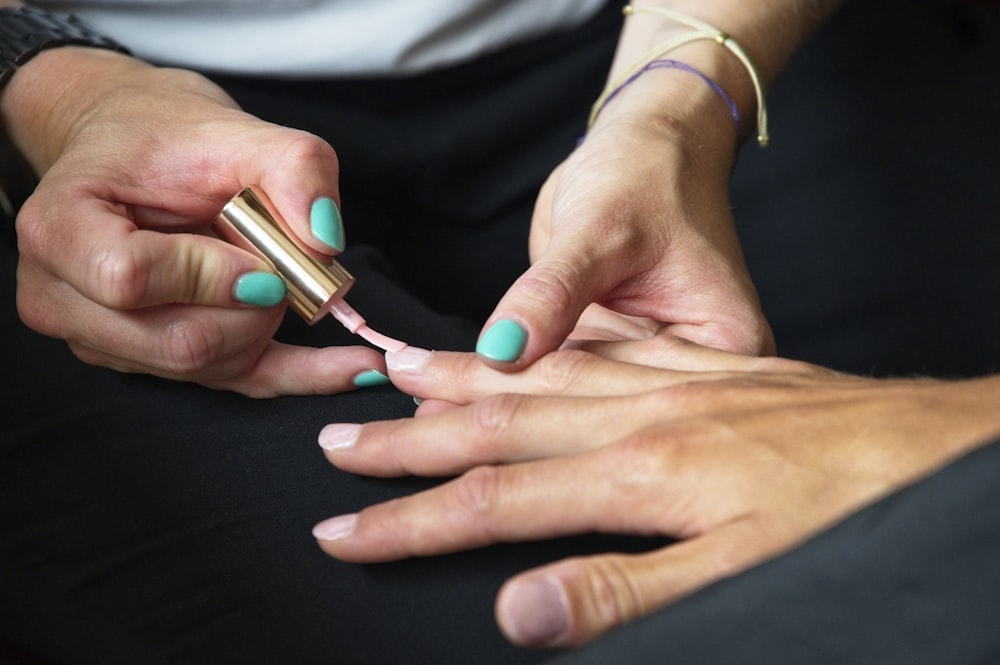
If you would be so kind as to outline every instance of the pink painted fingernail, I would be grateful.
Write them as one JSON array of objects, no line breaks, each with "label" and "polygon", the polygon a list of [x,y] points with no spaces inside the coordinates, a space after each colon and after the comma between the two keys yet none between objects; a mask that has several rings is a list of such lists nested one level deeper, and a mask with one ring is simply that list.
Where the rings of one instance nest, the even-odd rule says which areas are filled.
[{"label": "pink painted fingernail", "polygon": [[312,535],[318,540],[327,541],[333,541],[345,538],[353,533],[357,520],[357,514],[346,514],[326,520],[315,525],[312,531]]},{"label": "pink painted fingernail", "polygon": [[385,354],[386,364],[390,370],[406,373],[416,373],[423,369],[432,352],[418,347],[408,346],[397,352],[390,351]]},{"label": "pink painted fingernail", "polygon": [[319,444],[323,449],[331,451],[342,450],[352,447],[356,442],[360,433],[362,426],[357,424],[350,424],[336,423],[328,425],[321,430],[318,439]]},{"label": "pink painted fingernail", "polygon": [[569,603],[562,585],[548,578],[541,577],[518,582],[508,593],[505,603],[506,614],[505,628],[514,642],[524,646],[554,646],[560,644],[565,638],[570,626]]}]

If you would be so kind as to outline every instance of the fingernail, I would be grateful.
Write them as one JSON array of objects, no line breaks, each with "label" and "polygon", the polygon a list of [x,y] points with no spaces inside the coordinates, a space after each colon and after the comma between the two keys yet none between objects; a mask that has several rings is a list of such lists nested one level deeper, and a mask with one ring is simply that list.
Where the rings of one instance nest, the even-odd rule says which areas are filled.
[{"label": "fingernail", "polygon": [[513,641],[523,646],[555,646],[563,640],[569,628],[569,603],[562,586],[547,578],[536,578],[517,583],[510,592],[506,600],[507,612],[506,629]]},{"label": "fingernail", "polygon": [[233,288],[233,295],[236,300],[246,304],[264,307],[269,307],[279,304],[286,296],[286,287],[282,278],[273,273],[260,271],[243,274],[237,279]]},{"label": "fingernail", "polygon": [[310,222],[312,235],[337,251],[343,251],[345,246],[345,234],[341,214],[335,202],[327,197],[322,197],[315,200],[312,205],[310,215]]},{"label": "fingernail", "polygon": [[390,351],[385,354],[386,364],[390,370],[407,373],[416,373],[422,370],[431,355],[431,351],[417,347],[408,346],[400,351],[394,352]]},{"label": "fingernail", "polygon": [[423,399],[418,397],[413,397],[413,403],[418,407],[423,403]]},{"label": "fingernail", "polygon": [[353,382],[356,387],[363,388],[384,385],[390,382],[389,378],[384,374],[377,370],[372,369],[361,372],[353,378]]},{"label": "fingernail", "polygon": [[527,333],[518,323],[509,319],[502,319],[495,322],[482,336],[476,346],[476,352],[489,359],[502,362],[511,362],[517,359],[524,349],[527,339]]},{"label": "fingernail", "polygon": [[357,514],[346,514],[326,520],[315,525],[312,531],[312,535],[318,540],[329,541],[333,541],[345,538],[351,534],[355,527],[357,519]]},{"label": "fingernail", "polygon": [[319,444],[323,449],[332,451],[346,449],[352,447],[356,442],[362,427],[361,425],[355,424],[336,423],[328,425],[321,430],[318,439]]}]

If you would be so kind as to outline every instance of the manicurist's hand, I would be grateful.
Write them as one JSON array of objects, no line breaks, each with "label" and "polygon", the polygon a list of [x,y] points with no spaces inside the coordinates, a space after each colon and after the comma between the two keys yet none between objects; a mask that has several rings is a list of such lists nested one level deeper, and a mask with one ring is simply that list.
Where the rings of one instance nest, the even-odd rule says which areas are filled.
[{"label": "manicurist's hand", "polygon": [[586,307],[595,302],[625,315],[647,317],[668,326],[671,333],[703,345],[744,354],[773,354],[774,342],[746,268],[733,221],[728,192],[738,133],[729,107],[706,83],[687,71],[659,70],[643,74],[603,109],[583,142],[554,172],[540,191],[534,214],[530,244],[532,267],[513,284],[486,324],[476,350],[491,366],[509,371],[526,366],[563,342]]},{"label": "manicurist's hand", "polygon": [[473,355],[409,350],[387,356],[392,379],[400,388],[425,399],[416,418],[360,425],[334,424],[324,429],[319,439],[332,463],[347,471],[376,476],[459,476],[434,489],[325,521],[313,531],[325,552],[344,561],[371,562],[440,554],[506,541],[523,541],[591,532],[665,536],[677,542],[644,554],[577,557],[526,571],[505,583],[496,601],[497,622],[511,641],[528,646],[575,646],[708,584],[786,550],[866,504],[928,473],[1000,431],[1000,381],[877,380],[850,376],[783,359],[740,356],[700,347],[663,334],[636,341],[592,343],[549,354],[521,373],[502,373],[488,368]]},{"label": "manicurist's hand", "polygon": [[353,387],[353,378],[367,370],[385,368],[380,355],[364,347],[311,349],[282,345],[271,339],[284,313],[285,284],[261,260],[210,235],[211,222],[229,199],[247,185],[260,185],[291,227],[300,244],[319,257],[332,256],[344,248],[337,198],[338,161],[331,147],[313,135],[269,124],[244,113],[220,88],[194,73],[153,67],[126,56],[98,49],[58,48],[41,53],[19,69],[0,97],[5,125],[40,177],[39,185],[18,216],[18,310],[25,323],[41,333],[63,339],[81,360],[127,372],[142,372],[262,397],[282,394],[339,392]]}]

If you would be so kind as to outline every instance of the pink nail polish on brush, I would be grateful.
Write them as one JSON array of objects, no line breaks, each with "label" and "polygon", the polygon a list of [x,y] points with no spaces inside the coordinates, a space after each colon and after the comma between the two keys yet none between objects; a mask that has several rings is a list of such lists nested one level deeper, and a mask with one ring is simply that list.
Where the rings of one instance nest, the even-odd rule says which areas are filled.
[{"label": "pink nail polish on brush", "polygon": [[369,328],[365,321],[343,298],[355,282],[355,278],[335,260],[324,263],[313,258],[296,245],[290,238],[288,228],[263,191],[258,186],[249,186],[231,199],[216,218],[213,229],[220,238],[260,256],[285,280],[290,307],[312,325],[329,312],[349,330],[383,350],[397,352],[408,345]]}]

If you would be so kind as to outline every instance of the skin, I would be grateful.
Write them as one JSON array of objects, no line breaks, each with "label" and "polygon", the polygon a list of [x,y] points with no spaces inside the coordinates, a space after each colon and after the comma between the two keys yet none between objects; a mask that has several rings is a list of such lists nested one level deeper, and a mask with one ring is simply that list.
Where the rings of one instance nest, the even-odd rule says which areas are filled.
[{"label": "skin", "polygon": [[[376,561],[584,531],[669,535],[681,543],[642,556],[611,555],[555,563],[511,580],[497,599],[497,620],[513,641],[533,645],[576,645],[712,581],[784,550],[868,502],[929,472],[996,433],[997,378],[963,382],[868,380],[774,358],[754,359],[693,346],[674,336],[744,353],[770,353],[774,346],[739,254],[725,192],[736,137],[718,129],[730,122],[717,98],[679,71],[656,71],[644,76],[602,113],[586,140],[546,182],[535,214],[531,240],[534,265],[500,303],[491,321],[511,317],[529,330],[529,345],[509,375],[492,371],[472,356],[438,353],[418,372],[391,372],[398,386],[427,400],[416,419],[364,425],[353,447],[330,452],[331,461],[347,470],[380,475],[463,473],[439,489],[363,511],[343,538],[322,542],[328,553],[349,561]],[[42,180],[19,217],[18,309],[29,327],[64,340],[84,361],[262,396],[344,390],[357,372],[383,365],[368,349],[296,349],[271,341],[282,309],[250,309],[231,300],[236,276],[263,268],[253,257],[205,236],[206,226],[228,198],[246,184],[261,183],[304,245],[324,254],[307,231],[308,206],[320,195],[338,200],[336,154],[323,140],[247,116],[220,90],[196,74],[149,67],[131,58],[89,49],[65,48],[44,52],[19,70],[0,98],[4,125]],[[768,82],[835,2],[717,0],[713,2],[647,2],[689,11],[726,29],[746,47]],[[686,47],[673,54],[721,83],[748,119],[754,106],[745,70],[710,42]],[[626,342],[586,343],[552,354],[594,301],[648,321],[618,320],[620,329],[657,334]],[[670,28],[646,17],[628,21],[611,79],[654,42],[670,37]],[[543,638],[526,633],[544,599],[554,593],[565,614],[564,630]]]},{"label": "skin", "polygon": [[[243,113],[223,91],[195,73],[153,67],[132,58],[97,49],[66,47],[46,50],[21,67],[0,96],[0,113],[8,133],[39,176],[40,184],[19,215],[18,309],[24,323],[41,333],[64,340],[81,360],[127,372],[141,372],[261,397],[288,394],[331,393],[353,388],[352,377],[365,370],[385,368],[380,355],[365,347],[310,349],[281,345],[271,340],[284,307],[253,308],[234,301],[233,285],[241,274],[266,268],[256,258],[209,236],[209,224],[228,199],[247,184],[261,185],[302,244],[321,257],[334,254],[308,232],[309,207],[318,196],[339,201],[337,153],[320,138],[289,128],[275,126]],[[580,313],[593,302],[670,325],[673,333],[706,345],[750,354],[773,354],[773,340],[743,263],[728,204],[727,185],[738,137],[724,104],[703,82],[685,72],[657,71],[642,77],[601,113],[583,145],[558,167],[540,193],[531,236],[532,268],[511,287],[486,325],[504,317],[516,321],[527,331],[527,345],[517,362],[493,364],[516,371],[559,346],[576,324]],[[835,3],[771,0],[749,10],[741,0],[716,0],[703,3],[663,3],[724,26],[744,43],[768,80]],[[725,87],[746,117],[752,118],[755,102],[746,71],[726,50],[707,40],[674,53]],[[629,19],[610,75],[612,80],[652,44],[671,37],[678,29],[660,16]]]},{"label": "skin", "polygon": [[[647,317],[670,327],[671,333],[710,347],[748,354],[774,354],[774,341],[743,262],[729,204],[728,186],[737,144],[752,131],[757,102],[747,70],[728,50],[707,39],[673,50],[668,56],[688,64],[721,85],[745,119],[739,133],[725,104],[705,83],[688,72],[664,68],[644,73],[602,109],[582,144],[554,172],[542,189],[534,212],[531,239],[532,267],[508,290],[484,328],[501,318],[518,321],[528,333],[527,346],[515,363],[489,363],[502,371],[520,370],[563,342],[589,304],[598,303],[624,314]],[[638,0],[635,7],[665,7],[690,14],[727,32],[743,46],[766,84],[773,81],[797,47],[840,4],[835,0],[768,0],[752,3],[727,0]],[[637,14],[626,20],[608,80],[613,82],[657,45],[674,39],[687,29],[658,15]]]},{"label": "skin", "polygon": [[535,647],[576,646],[710,583],[785,551],[869,503],[922,477],[1000,433],[1000,377],[961,381],[868,379],[780,358],[751,358],[701,347],[664,333],[644,337],[638,324],[634,340],[587,342],[548,355],[520,374],[491,371],[469,354],[435,352],[417,364],[389,355],[390,377],[401,389],[424,398],[415,418],[358,425],[351,445],[325,452],[340,469],[374,476],[459,476],[429,491],[366,508],[354,516],[338,516],[339,538],[320,537],[319,544],[329,555],[350,562],[374,562],[445,553],[497,543],[597,532],[671,537],[677,543],[639,555],[608,554],[557,561],[509,579],[497,596],[495,617],[512,642]]},{"label": "skin", "polygon": [[[262,397],[284,394],[332,393],[354,388],[351,378],[364,370],[385,368],[379,353],[363,347],[314,349],[281,344],[271,340],[285,307],[257,308],[238,303],[233,296],[233,283],[244,273],[269,269],[260,259],[210,236],[210,224],[231,196],[247,184],[258,183],[267,190],[300,241],[319,257],[332,250],[310,236],[308,224],[311,202],[322,195],[337,200],[338,161],[331,147],[313,135],[265,123],[241,111],[225,93],[202,77],[184,71],[155,68],[128,57],[95,49],[62,48],[43,52],[15,75],[0,101],[11,135],[42,178],[18,216],[18,310],[25,323],[41,333],[65,340],[83,361],[127,372],[141,372]],[[61,81],[61,87],[42,88],[40,81]],[[60,80],[65,71],[77,72],[77,79]]]}]

